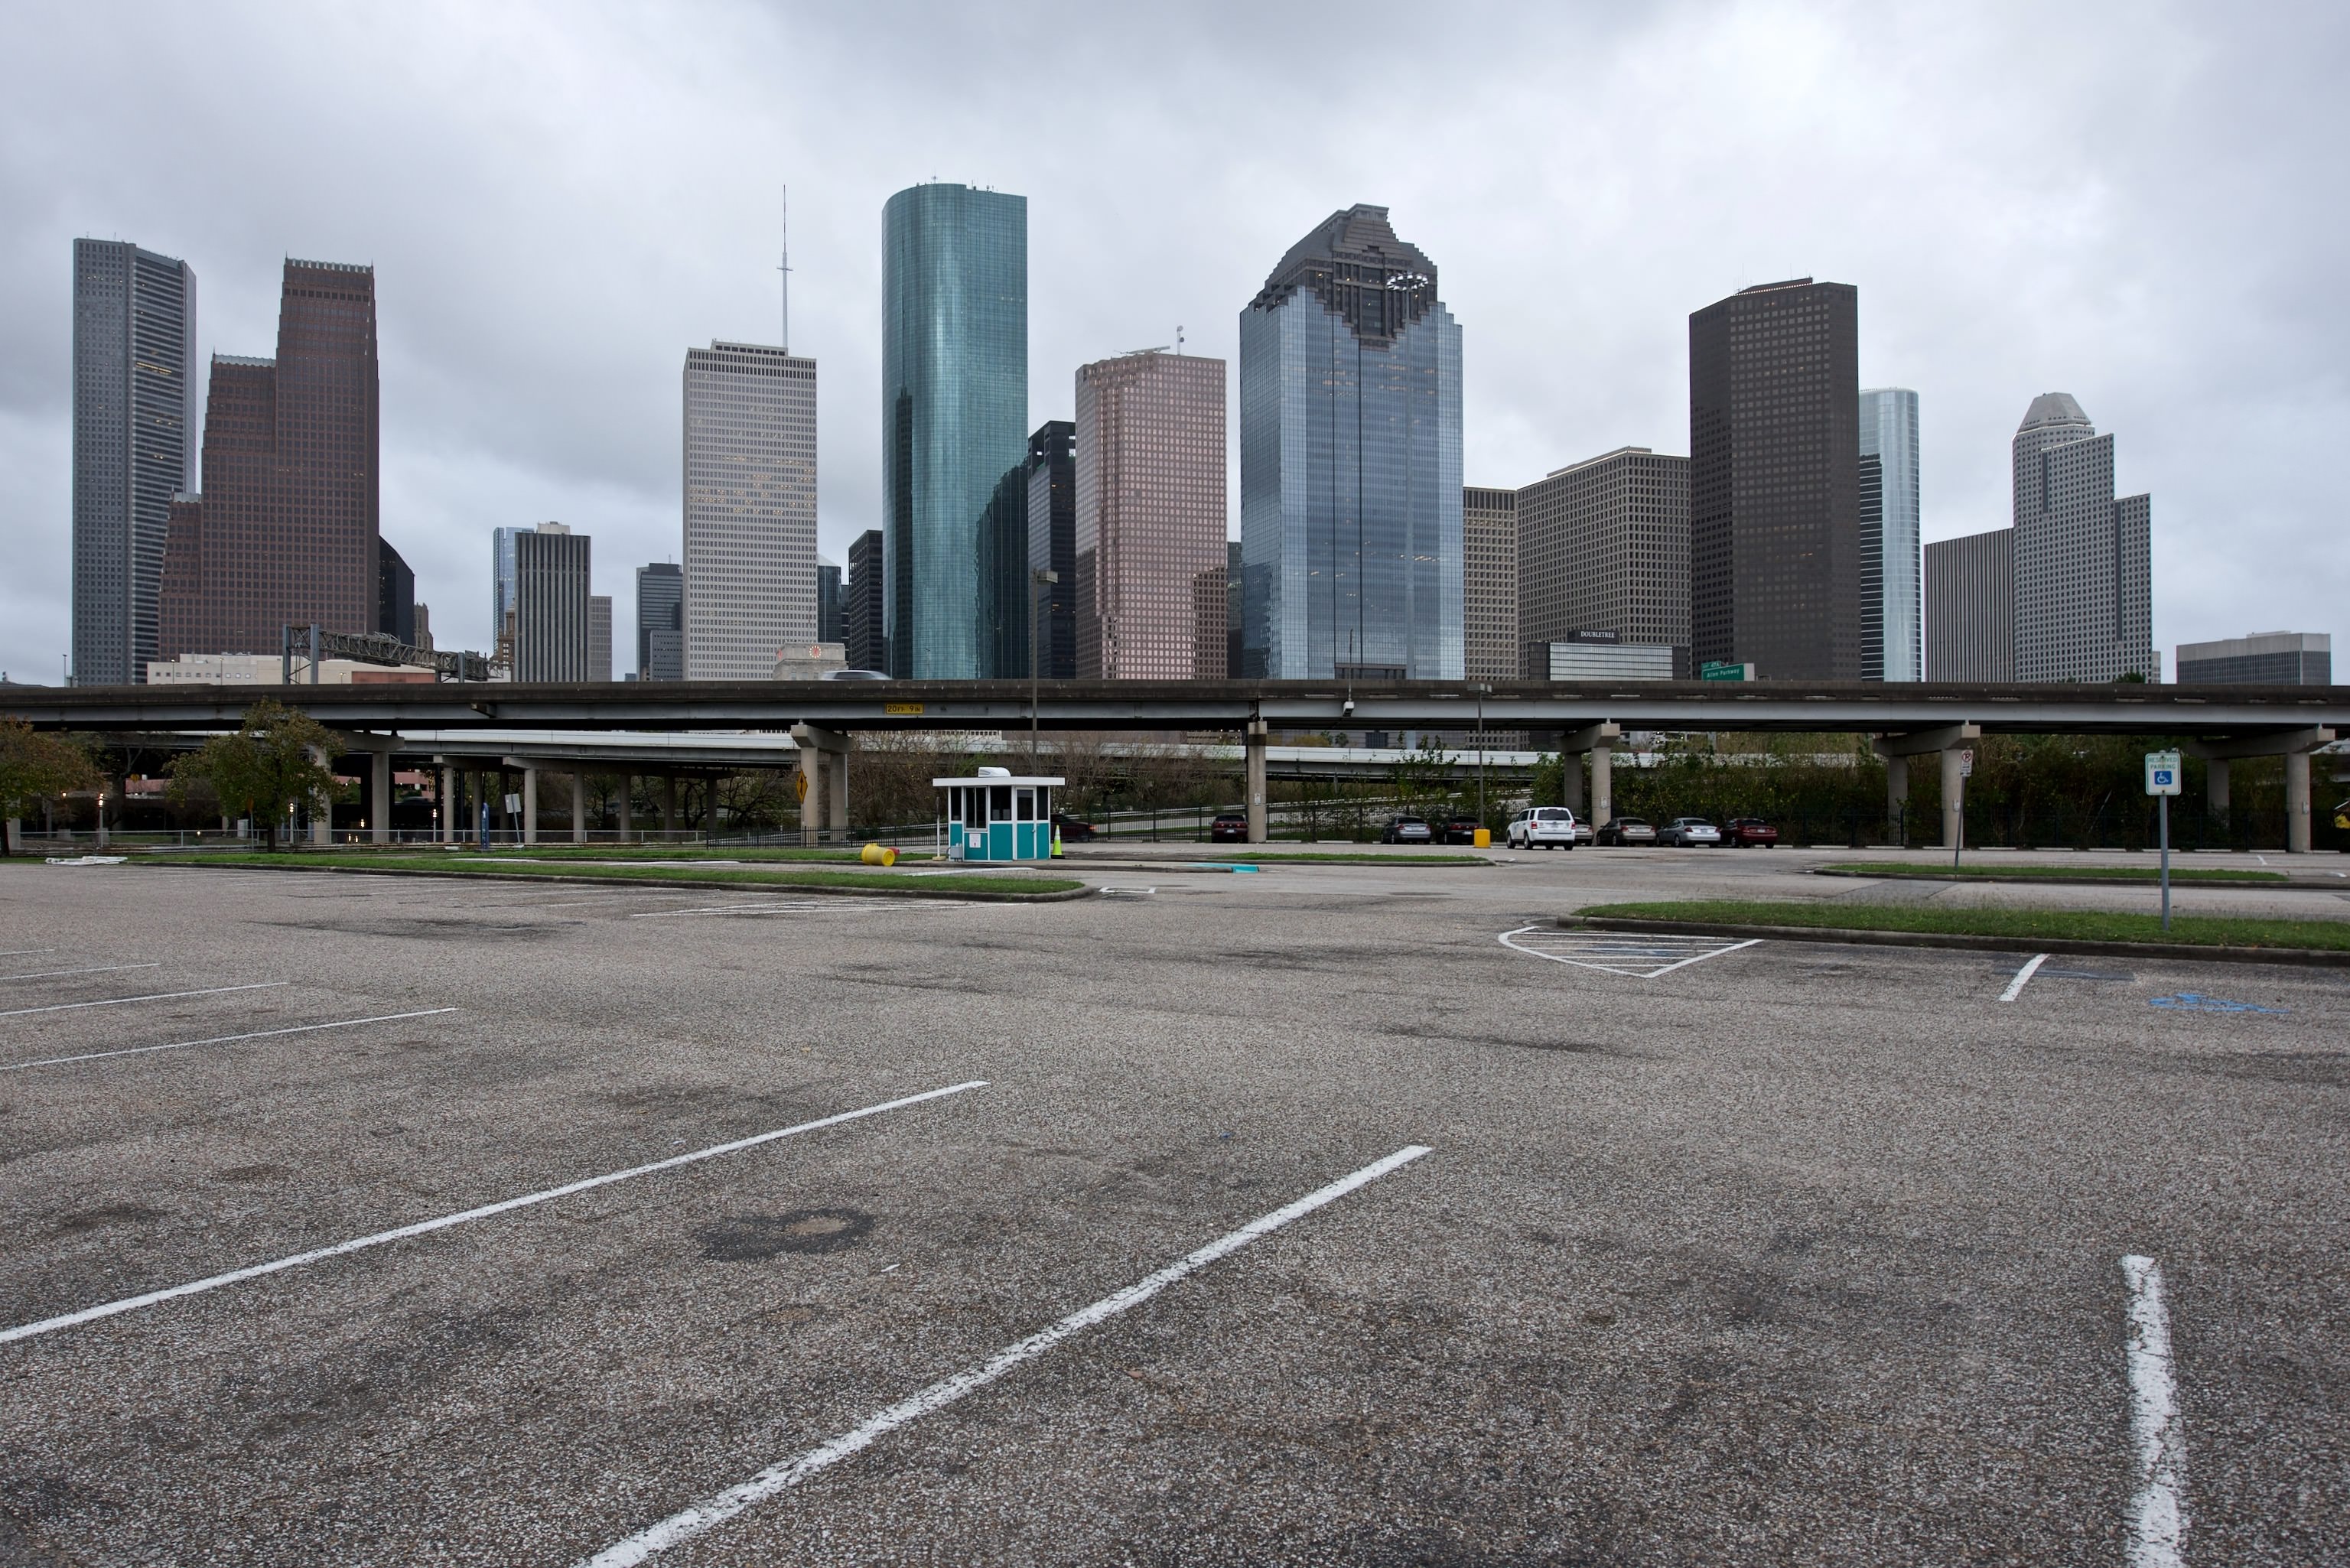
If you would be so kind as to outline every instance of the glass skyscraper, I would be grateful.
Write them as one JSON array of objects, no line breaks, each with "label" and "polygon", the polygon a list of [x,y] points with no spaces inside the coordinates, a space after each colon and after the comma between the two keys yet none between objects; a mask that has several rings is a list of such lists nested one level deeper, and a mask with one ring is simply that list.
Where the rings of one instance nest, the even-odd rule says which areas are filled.
[{"label": "glass skyscraper", "polygon": [[[883,272],[884,633],[889,673],[908,679],[962,679],[1026,674],[1024,573],[991,570],[990,504],[1009,475],[1025,469],[1028,447],[1026,204],[1021,196],[948,183],[930,183],[899,192],[885,205]],[[1017,641],[1017,669],[998,668],[1004,649]],[[1008,582],[1023,596],[1017,605],[998,605]],[[1023,636],[997,635],[1016,618]]]},{"label": "glass skyscraper", "polygon": [[1861,625],[1863,680],[1902,682],[1922,680],[1920,607],[1920,531],[1918,393],[1908,389],[1874,389],[1860,391],[1858,415],[1860,556],[1862,578]]},{"label": "glass skyscraper", "polygon": [[1240,384],[1243,677],[1260,678],[1462,679],[1464,671],[1462,430],[1460,328],[1439,299],[1435,264],[1395,235],[1384,207],[1358,205],[1333,214],[1291,249],[1240,317]]}]

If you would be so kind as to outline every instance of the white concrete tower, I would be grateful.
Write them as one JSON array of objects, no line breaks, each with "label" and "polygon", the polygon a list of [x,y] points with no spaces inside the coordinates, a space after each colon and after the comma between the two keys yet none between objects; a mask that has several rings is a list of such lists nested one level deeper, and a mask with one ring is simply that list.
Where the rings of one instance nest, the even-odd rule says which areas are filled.
[{"label": "white concrete tower", "polygon": [[813,642],[816,632],[816,363],[777,348],[713,341],[709,348],[688,350],[683,383],[683,609],[684,677],[689,680],[769,680],[779,650]]}]

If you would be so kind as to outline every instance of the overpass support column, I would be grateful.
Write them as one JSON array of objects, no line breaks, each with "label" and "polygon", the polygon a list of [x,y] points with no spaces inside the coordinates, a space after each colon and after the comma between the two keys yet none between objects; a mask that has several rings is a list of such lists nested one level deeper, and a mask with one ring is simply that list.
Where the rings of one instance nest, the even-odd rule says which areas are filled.
[{"label": "overpass support column", "polygon": [[2313,846],[2311,758],[2307,751],[2289,753],[2284,757],[2284,790],[2288,853],[2309,854]]},{"label": "overpass support column", "polygon": [[461,841],[460,801],[456,785],[458,775],[456,769],[444,762],[441,767],[437,798],[442,838],[444,843],[452,845]]},{"label": "overpass support column", "polygon": [[1909,795],[1908,758],[1894,754],[1884,759],[1887,772],[1887,831],[1898,846],[1907,847],[1906,813]]},{"label": "overpass support column", "polygon": [[525,765],[522,770],[522,801],[523,806],[522,842],[526,845],[536,845],[538,841],[538,782],[539,769],[535,765]]},{"label": "overpass support column", "polygon": [[[329,791],[315,799],[312,805],[311,841],[315,846],[325,846],[332,843],[332,809],[333,800],[330,784]],[[323,765],[331,766],[332,759],[313,748],[312,757]],[[103,831],[102,816],[99,830]]]},{"label": "overpass support column", "polygon": [[1253,845],[1268,841],[1267,809],[1266,750],[1270,729],[1263,719],[1257,718],[1248,722],[1244,733],[1245,782],[1248,841]]},{"label": "overpass support column", "polygon": [[2222,808],[2227,784],[2225,770],[2227,759],[2279,754],[2283,760],[2287,849],[2291,853],[2309,853],[2313,845],[2312,790],[2310,753],[2334,742],[2337,732],[2329,727],[2318,726],[2268,734],[2186,741],[2182,748],[2210,763],[2215,783],[2206,786],[2216,791]]},{"label": "overpass support column", "polygon": [[2217,758],[2207,761],[2207,815],[2213,826],[2225,830],[2230,812],[2230,775],[2229,760]]},{"label": "overpass support column", "polygon": [[[1620,726],[1611,722],[1604,722],[1561,733],[1560,745],[1565,800],[1561,803],[1576,811],[1579,817],[1597,826],[1612,819],[1612,745],[1621,735]],[[1580,758],[1587,753],[1592,760],[1592,805],[1587,815],[1585,810],[1585,794]]]},{"label": "overpass support column", "polygon": [[373,843],[382,845],[390,842],[390,825],[393,785],[390,752],[386,749],[375,751],[371,757],[369,799],[369,803],[370,838]]},{"label": "overpass support column", "polygon": [[588,841],[585,811],[587,776],[584,772],[576,770],[570,774],[572,843],[583,844]]},{"label": "overpass support column", "polygon": [[807,786],[800,809],[803,842],[813,844],[825,835],[845,839],[847,829],[847,757],[855,737],[847,732],[808,724],[798,724],[790,732],[798,753],[799,771]]},{"label": "overpass support column", "polygon": [[1978,723],[1962,722],[1920,731],[1879,735],[1871,742],[1876,754],[1888,763],[1888,806],[1906,803],[1908,793],[1908,759],[1938,752],[1941,755],[1942,844],[1945,848],[1957,848],[1962,819],[1963,781],[1960,776],[1958,753],[1981,738]]},{"label": "overpass support column", "polygon": [[665,774],[662,777],[661,826],[665,836],[675,834],[677,820],[677,784],[674,774]]}]

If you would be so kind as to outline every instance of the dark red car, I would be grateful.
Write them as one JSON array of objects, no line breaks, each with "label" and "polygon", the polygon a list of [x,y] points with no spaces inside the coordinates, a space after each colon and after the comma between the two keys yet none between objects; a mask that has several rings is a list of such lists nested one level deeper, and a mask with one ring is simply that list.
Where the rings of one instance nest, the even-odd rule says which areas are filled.
[{"label": "dark red car", "polygon": [[1211,842],[1248,843],[1248,818],[1244,812],[1227,812],[1217,814],[1209,826],[1209,838]]},{"label": "dark red car", "polygon": [[1722,828],[1722,841],[1726,846],[1775,846],[1779,837],[1777,829],[1761,819],[1742,818],[1730,820]]}]

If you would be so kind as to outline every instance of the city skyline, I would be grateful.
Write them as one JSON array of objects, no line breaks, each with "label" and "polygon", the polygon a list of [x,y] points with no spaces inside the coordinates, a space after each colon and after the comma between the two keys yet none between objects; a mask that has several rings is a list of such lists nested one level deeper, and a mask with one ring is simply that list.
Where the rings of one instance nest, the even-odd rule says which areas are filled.
[{"label": "city skyline", "polygon": [[[1976,532],[2002,521],[2012,409],[2041,386],[2068,386],[2133,441],[2137,484],[2165,498],[2155,544],[2156,641],[2231,635],[2277,620],[2317,625],[2350,597],[2321,540],[2329,502],[2290,456],[2339,421],[2322,369],[2338,358],[2336,307],[2298,281],[2326,223],[2283,167],[2253,159],[2243,38],[2177,16],[2115,47],[2095,7],[2037,31],[2020,114],[1996,111],[1976,88],[2013,73],[1996,18],[1931,24],[1943,77],[1908,102],[1900,152],[1834,130],[1886,112],[1889,63],[1927,44],[1925,21],[1805,19],[1765,7],[1713,26],[1670,16],[1627,25],[1580,18],[1428,40],[1435,57],[1498,89],[1435,112],[1410,153],[1298,149],[1304,105],[1253,92],[1266,78],[1223,29],[1180,30],[1174,54],[1232,118],[1155,143],[1177,100],[1158,90],[1116,95],[1074,70],[1062,99],[958,141],[941,136],[941,111],[813,97],[805,109],[760,104],[731,67],[689,99],[673,52],[629,57],[625,75],[679,114],[634,153],[594,124],[573,171],[428,83],[337,99],[297,88],[315,129],[298,145],[267,145],[177,74],[130,62],[132,120],[169,113],[201,156],[161,168],[109,166],[96,121],[22,177],[36,200],[0,316],[0,527],[34,532],[0,607],[0,666],[51,680],[66,643],[68,560],[54,541],[68,504],[63,260],[71,237],[119,235],[188,261],[204,279],[202,354],[265,343],[276,257],[321,254],[374,260],[386,290],[385,523],[416,571],[442,646],[488,647],[474,538],[488,524],[561,515],[610,541],[598,590],[627,595],[626,566],[673,549],[675,345],[775,337],[776,192],[712,201],[714,173],[678,149],[733,120],[768,126],[793,196],[794,346],[827,357],[820,548],[835,556],[878,514],[871,211],[889,192],[930,172],[1028,191],[1035,222],[1030,427],[1070,411],[1052,391],[1076,364],[1187,327],[1197,352],[1233,353],[1229,300],[1311,213],[1360,197],[1410,213],[1413,236],[1448,259],[1447,302],[1486,331],[1464,378],[1467,471],[1482,483],[1523,484],[1576,455],[1631,443],[1678,451],[1681,316],[1737,286],[1801,272],[1851,279],[1869,296],[1862,381],[1918,388],[1934,404],[1923,475],[1928,538]],[[1532,140],[1591,160],[1603,137],[1665,110],[1644,69],[1669,58],[1739,104],[1749,147],[1712,147],[1667,127],[1607,151],[1607,189],[1642,190],[1643,223],[1506,158],[1487,167],[1471,151]],[[228,8],[200,30],[161,18],[157,33],[214,82],[247,79],[237,53],[296,61],[354,45],[341,24],[258,48],[254,15]],[[102,48],[99,20],[16,26],[31,56],[55,64],[7,113],[73,128],[88,115],[49,88]],[[870,46],[864,27],[708,16],[740,53],[831,62]],[[1576,104],[1517,96],[1544,40],[1586,46],[1600,89]],[[1005,47],[977,26],[951,25],[907,62],[909,88],[956,79]],[[1106,263],[1149,214],[1172,286],[1139,300]],[[567,123],[547,67],[519,53],[509,62],[520,124]],[[591,20],[566,45],[582,82],[619,78],[619,39]],[[2324,95],[2263,93],[2261,111],[2317,118],[2292,140],[2323,146],[2338,117]],[[2322,80],[2345,28],[2313,21],[2291,67]],[[562,275],[525,289],[504,256],[549,246],[570,255]],[[380,35],[385,58],[421,54],[448,21]],[[2251,565],[2293,553],[2307,556],[2275,604]],[[1799,67],[1782,93],[1729,61],[1734,52]],[[2136,90],[2148,76],[2198,85],[2159,114]],[[2196,254],[2170,242],[2180,214],[2216,202],[2223,222],[2195,222]],[[1832,64],[1851,88],[1831,104],[1794,85]],[[1834,191],[1877,190],[1866,225],[1841,218]],[[490,172],[535,187],[527,202],[483,202]],[[1090,59],[1107,40],[1045,40],[1055,59]],[[1572,282],[1528,286],[1567,256]],[[1899,167],[1898,190],[1859,171]]]}]

